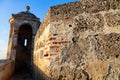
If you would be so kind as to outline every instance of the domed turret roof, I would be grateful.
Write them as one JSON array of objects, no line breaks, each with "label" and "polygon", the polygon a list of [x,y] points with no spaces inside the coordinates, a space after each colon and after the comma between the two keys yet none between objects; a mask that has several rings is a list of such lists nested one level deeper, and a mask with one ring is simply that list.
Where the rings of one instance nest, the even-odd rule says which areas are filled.
[{"label": "domed turret roof", "polygon": [[23,11],[16,14],[12,14],[12,16],[21,17],[28,17],[33,18],[37,18],[34,14],[29,11],[30,9],[30,7],[28,6],[26,6],[26,11]]},{"label": "domed turret roof", "polygon": [[21,11],[23,12],[20,12],[14,15],[18,16],[27,17],[31,17],[36,18],[36,16],[35,15],[31,13],[26,11]]}]

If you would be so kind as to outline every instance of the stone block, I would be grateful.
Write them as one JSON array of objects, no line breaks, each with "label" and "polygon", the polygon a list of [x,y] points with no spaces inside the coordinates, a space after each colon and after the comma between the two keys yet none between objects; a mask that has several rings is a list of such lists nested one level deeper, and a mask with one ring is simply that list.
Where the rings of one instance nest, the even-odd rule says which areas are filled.
[{"label": "stone block", "polygon": [[88,30],[91,31],[101,31],[99,30],[103,29],[104,25],[104,17],[100,14],[91,15],[89,14],[83,14],[85,15],[80,15],[75,17],[74,20],[74,22],[76,26],[74,29],[75,31],[73,32],[77,33],[76,32],[80,33],[78,32],[84,32]]},{"label": "stone block", "polygon": [[98,58],[99,59],[103,59],[101,60],[112,58],[116,59],[114,58],[120,58],[119,52],[120,54],[120,48],[119,50],[120,46],[120,34],[114,33],[110,33],[112,34],[108,34],[102,35],[104,34],[99,34],[95,36],[96,40],[97,44],[96,42],[96,48],[95,46],[96,51],[96,55]]},{"label": "stone block", "polygon": [[120,11],[115,11],[117,12],[113,12],[107,13],[105,14],[105,18],[107,22],[107,25],[110,27],[114,27],[120,25]]}]

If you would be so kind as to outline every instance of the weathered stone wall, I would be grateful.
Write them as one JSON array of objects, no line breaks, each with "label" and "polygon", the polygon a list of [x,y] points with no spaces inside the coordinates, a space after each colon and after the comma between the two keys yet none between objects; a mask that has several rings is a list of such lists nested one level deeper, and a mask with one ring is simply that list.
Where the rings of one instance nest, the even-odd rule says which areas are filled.
[{"label": "weathered stone wall", "polygon": [[[45,20],[40,27],[35,39],[34,59],[34,63],[37,68],[41,73],[42,75],[44,72],[44,78],[49,78],[53,80],[119,80],[120,78],[120,48],[119,50],[120,42],[120,0],[81,0],[81,2],[75,2],[57,6],[51,7],[47,15],[50,18],[45,18]],[[40,76],[39,72],[36,76]],[[42,29],[42,32],[39,30]]]},{"label": "weathered stone wall", "polygon": [[6,60],[6,61],[1,64],[3,65],[0,65],[0,80],[10,80],[11,77],[13,73],[14,69],[14,61],[10,60]]},{"label": "weathered stone wall", "polygon": [[[50,49],[47,47],[50,47],[46,44],[48,44],[47,41],[49,37],[50,31],[49,33],[50,28],[49,30],[50,26],[50,15],[49,17],[50,13],[51,12],[48,12],[43,22],[40,27],[40,28],[37,32],[37,34],[34,41],[35,41],[34,46],[35,46],[34,51],[33,59],[34,65],[34,78],[35,80],[40,79],[46,80],[44,79],[47,78],[45,77],[47,76],[42,74],[45,73],[48,75],[49,75],[49,68],[50,62],[48,57],[45,57],[49,55],[45,54],[47,53],[45,52]],[[45,76],[44,78],[43,76],[44,76]]]},{"label": "weathered stone wall", "polygon": [[116,9],[120,9],[120,3],[119,5],[120,1],[118,0],[80,0],[80,2],[73,2],[61,5],[54,6],[50,8],[51,13],[50,17],[52,18],[50,18],[52,21],[57,20],[64,19],[65,18],[77,16],[78,14],[85,13],[90,13],[88,14],[97,13],[103,11],[109,11],[111,9],[115,10]]}]

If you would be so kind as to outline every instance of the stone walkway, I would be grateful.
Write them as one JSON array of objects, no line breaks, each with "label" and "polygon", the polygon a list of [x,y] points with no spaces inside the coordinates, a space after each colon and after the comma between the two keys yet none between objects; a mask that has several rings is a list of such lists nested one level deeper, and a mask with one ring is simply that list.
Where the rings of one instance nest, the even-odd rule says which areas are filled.
[{"label": "stone walkway", "polygon": [[29,74],[25,74],[23,75],[17,75],[13,76],[11,80],[33,80],[31,76]]},{"label": "stone walkway", "polygon": [[29,72],[23,71],[22,71],[18,73],[15,73],[11,79],[12,80],[33,80],[32,77],[32,76]]}]

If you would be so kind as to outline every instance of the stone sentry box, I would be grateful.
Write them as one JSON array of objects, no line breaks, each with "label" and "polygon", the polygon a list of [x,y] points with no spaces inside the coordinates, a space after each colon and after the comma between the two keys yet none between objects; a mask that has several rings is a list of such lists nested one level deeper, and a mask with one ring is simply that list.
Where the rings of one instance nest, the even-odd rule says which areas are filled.
[{"label": "stone sentry box", "polygon": [[[10,30],[9,43],[7,55],[7,59],[10,59],[15,60],[15,64],[14,73],[18,72],[22,70],[23,71],[27,71],[31,73],[32,73],[33,57],[34,42],[34,38],[40,25],[40,23],[39,18],[38,18],[28,10],[31,8],[28,5],[26,8],[26,11],[23,11],[16,14],[12,14],[12,16],[9,21],[10,23]],[[26,70],[27,69],[29,70]]]}]

